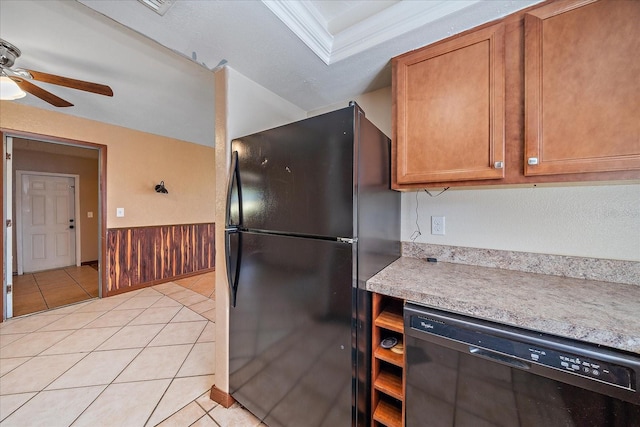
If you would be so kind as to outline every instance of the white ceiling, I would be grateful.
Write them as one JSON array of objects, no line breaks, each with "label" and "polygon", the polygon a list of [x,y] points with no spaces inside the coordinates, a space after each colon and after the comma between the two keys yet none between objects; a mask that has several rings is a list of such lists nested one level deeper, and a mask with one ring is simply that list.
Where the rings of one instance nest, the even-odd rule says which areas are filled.
[{"label": "white ceiling", "polygon": [[[307,111],[345,100],[355,95],[390,85],[390,58],[397,55],[502,16],[536,2],[535,0],[507,1],[457,0],[409,0],[394,2],[362,1],[293,1],[289,0],[207,1],[177,0],[164,16],[159,16],[136,0],[78,0],[84,4],[126,26],[211,69],[224,61],[239,72]],[[361,45],[343,59],[332,60],[329,66],[299,36],[306,30],[310,32],[325,18],[329,29],[333,22],[344,22],[324,35],[333,35],[336,42],[354,32],[363,32],[349,42]],[[284,15],[288,12],[286,24],[298,23],[295,33],[278,18],[269,7],[276,8]],[[353,10],[358,19],[353,22],[347,21]],[[378,32],[391,39],[375,38]],[[366,25],[368,20],[373,20],[375,25]],[[394,21],[383,19],[392,16]],[[330,57],[335,54],[331,48]]]},{"label": "white ceiling", "polygon": [[74,1],[51,0],[25,1],[0,0],[0,37],[17,46],[23,53],[16,61],[16,66],[109,85],[115,91],[112,98],[43,83],[37,85],[73,103],[74,107],[56,108],[31,95],[16,101],[0,101],[18,103],[196,143],[213,146],[214,136],[214,76],[210,71]]},{"label": "white ceiling", "polygon": [[[532,5],[540,0],[503,1],[499,0],[329,0],[323,1],[259,0],[174,0],[170,9],[162,17],[136,0],[21,1],[0,0],[0,36],[19,47],[24,53],[15,65],[111,85],[115,94],[112,100],[63,88],[54,93],[68,98],[77,106],[64,112],[208,145],[213,142],[213,80],[211,70],[225,64],[306,111],[318,109],[391,84],[390,58]],[[48,108],[42,101],[29,96],[21,102]],[[197,118],[192,117],[194,104],[206,109]],[[211,87],[202,87],[210,79]]]}]

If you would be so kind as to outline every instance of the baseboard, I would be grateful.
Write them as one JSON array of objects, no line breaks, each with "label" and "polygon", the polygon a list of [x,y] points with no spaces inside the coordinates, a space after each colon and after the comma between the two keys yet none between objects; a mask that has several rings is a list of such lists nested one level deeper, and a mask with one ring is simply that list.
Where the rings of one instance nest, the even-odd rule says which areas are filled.
[{"label": "baseboard", "polygon": [[224,392],[213,385],[211,388],[210,399],[221,405],[226,408],[229,408],[236,400],[228,393]]}]

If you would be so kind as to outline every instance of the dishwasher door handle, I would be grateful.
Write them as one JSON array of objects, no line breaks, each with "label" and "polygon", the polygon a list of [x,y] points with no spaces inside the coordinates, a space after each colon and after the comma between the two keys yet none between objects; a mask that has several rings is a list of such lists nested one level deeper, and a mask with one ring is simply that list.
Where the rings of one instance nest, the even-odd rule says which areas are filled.
[{"label": "dishwasher door handle", "polygon": [[469,352],[473,355],[498,362],[515,368],[528,370],[532,366],[528,363],[520,360],[516,358],[492,351],[472,346],[469,346]]}]

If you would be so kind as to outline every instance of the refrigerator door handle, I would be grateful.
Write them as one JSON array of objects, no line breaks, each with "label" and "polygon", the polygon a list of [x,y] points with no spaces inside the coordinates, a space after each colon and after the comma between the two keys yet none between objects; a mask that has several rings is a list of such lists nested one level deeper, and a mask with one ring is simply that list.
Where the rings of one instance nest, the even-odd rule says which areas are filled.
[{"label": "refrigerator door handle", "polygon": [[238,166],[238,151],[233,151],[231,155],[231,163],[229,172],[229,176],[227,192],[227,200],[226,207],[225,226],[226,228],[238,226],[235,224],[231,224],[231,210],[233,186],[234,182],[236,182],[238,201],[238,220],[242,219],[242,205],[240,185]]},{"label": "refrigerator door handle", "polygon": [[348,244],[353,244],[357,243],[358,239],[356,238],[348,238],[338,237],[337,240],[338,242]]},{"label": "refrigerator door handle", "polygon": [[[236,307],[236,300],[241,258],[241,250],[240,252],[242,235],[237,229],[230,229],[225,231],[226,269],[229,289],[230,307]],[[233,234],[237,234],[238,238],[236,253],[232,253],[231,240]],[[232,272],[232,265],[236,266]],[[232,263],[234,256],[236,262]]]}]

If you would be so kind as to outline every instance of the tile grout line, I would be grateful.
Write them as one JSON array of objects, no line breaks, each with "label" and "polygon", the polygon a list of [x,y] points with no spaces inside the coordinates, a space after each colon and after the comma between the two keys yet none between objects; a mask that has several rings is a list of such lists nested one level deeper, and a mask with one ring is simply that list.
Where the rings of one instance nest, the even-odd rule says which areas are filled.
[{"label": "tile grout line", "polygon": [[[167,392],[173,383],[175,379],[175,375],[169,383],[167,387],[162,394],[162,395],[158,400],[147,418],[142,426],[146,427],[155,412],[163,399],[167,393]],[[170,417],[174,414],[170,414],[169,417]],[[164,420],[159,421],[163,423]],[[182,409],[181,407],[178,411]]]},{"label": "tile grout line", "polygon": [[[175,379],[175,375],[177,375],[186,360],[191,353],[195,344],[194,343],[183,361],[178,369],[166,388],[147,418],[143,426],[146,426],[150,420],[160,404],[160,403],[173,383]],[[171,318],[170,320],[165,323],[165,325],[144,348],[148,348],[148,346],[155,338],[159,334],[170,324],[172,320],[176,318],[182,309],[181,307]],[[165,294],[159,291],[154,289],[155,291],[160,293],[164,296],[166,296]],[[157,346],[160,347],[165,347],[163,346]],[[132,360],[130,363],[134,362]],[[144,312],[139,315],[141,315],[145,312]],[[183,304],[183,308],[185,307]],[[174,414],[168,415],[170,416]]]},{"label": "tile grout line", "polygon": [[[18,316],[19,317],[36,314],[42,313],[43,312],[65,307],[78,303],[97,298],[89,294],[82,286],[67,270],[67,269],[69,267],[51,270],[46,270],[41,272],[29,273],[25,273],[32,276],[34,283],[38,290],[47,309],[28,313]],[[79,301],[77,301],[53,307],[50,306],[50,301],[48,301],[39,282],[37,278],[37,273],[40,273],[42,275],[50,274],[52,272],[62,272],[72,280],[72,282],[84,292],[89,298]],[[64,284],[64,280],[62,283]]]},{"label": "tile grout line", "polygon": [[[140,350],[127,364],[104,388],[89,405],[87,405],[84,409],[68,426],[71,426],[95,403],[97,399],[104,394],[104,393],[114,382],[133,362],[148,346],[161,332],[165,328],[168,323],[167,321],[164,327],[159,330],[149,341],[145,346],[140,348]],[[123,329],[127,326],[136,326],[134,325],[130,325],[131,322],[144,313],[145,309],[137,316],[130,320],[121,327],[116,333],[120,332]],[[104,314],[113,312],[115,309],[130,299],[135,297],[135,295],[130,298],[125,299],[122,303],[117,305],[106,312]],[[108,339],[101,344],[96,347],[96,349],[101,345],[105,343]],[[163,397],[166,392],[166,389],[163,393]],[[168,388],[173,380],[172,380],[167,387]],[[113,351],[111,350],[101,350],[104,351]],[[119,350],[126,350],[124,349],[116,349]],[[122,384],[120,383],[114,383],[117,384]],[[151,414],[154,412],[152,410]],[[155,406],[154,409],[155,412]]]},{"label": "tile grout line", "polygon": [[[187,355],[180,365],[176,372],[174,376],[160,398],[147,418],[144,424],[145,427],[155,427],[153,426],[149,426],[147,425],[155,413],[170,387],[175,382],[176,376],[184,365],[189,356],[193,351],[198,340],[202,336],[207,325],[206,323],[202,330],[192,345]],[[178,310],[174,316],[169,320],[165,326],[169,324],[172,320],[176,318],[182,309],[183,308],[189,308],[179,301],[172,298],[168,295],[161,291],[154,289],[155,291],[163,294],[163,296],[167,296],[178,303],[182,305],[182,308]],[[165,421],[176,413],[188,406],[192,402],[188,402],[188,403],[163,419],[158,423],[154,425],[157,425]],[[192,323],[190,322],[181,322],[184,323]],[[205,409],[205,416],[207,412]],[[199,406],[204,410],[199,404]]]},{"label": "tile grout line", "polygon": [[[205,410],[205,414],[189,425],[189,427],[193,426],[194,425],[204,418],[207,417],[211,420],[213,421],[215,426],[220,426],[212,416]],[[205,409],[200,406],[203,410]]]},{"label": "tile grout line", "polygon": [[[105,391],[109,386],[113,385],[115,380],[121,375],[146,348],[150,348],[149,345],[176,317],[183,307],[190,307],[173,298],[163,292],[156,289],[152,289],[161,296],[167,296],[177,303],[181,306],[175,314],[168,321],[164,322],[164,326],[156,333],[144,347],[140,347],[138,352],[128,364],[122,368],[112,381],[105,385],[104,384],[95,384],[78,387],[65,387],[57,390],[100,386],[104,385],[104,389],[92,400],[72,422],[71,424],[75,423],[86,411]],[[34,398],[45,391],[55,391],[53,390],[46,390],[51,384],[67,373],[85,359],[90,354],[96,352],[116,350],[125,350],[123,349],[113,349],[97,350],[98,347],[128,326],[143,326],[147,324],[135,325],[130,325],[133,321],[143,315],[145,311],[153,307],[152,305],[143,309],[142,312],[124,324],[120,326],[92,350],[87,352],[81,351],[76,353],[87,353],[71,366],[46,385],[40,390],[35,392],[33,396],[12,411],[12,412],[1,419],[3,420],[10,416],[17,411]],[[77,332],[84,329],[89,324],[108,315],[114,313],[115,309],[131,299],[136,297],[140,293],[136,293],[128,298],[124,299],[118,304],[105,311],[97,317],[81,327],[77,329],[72,329],[72,332],[49,346],[36,355],[34,356],[26,356],[27,360],[19,365],[20,366],[37,357],[53,356],[51,355],[43,355],[42,353],[57,345],[63,340]],[[162,396],[158,401],[152,411],[147,421],[148,422],[169,388],[175,380],[178,373],[194,350],[195,346],[204,333],[204,331],[210,322],[215,323],[201,315],[200,313],[194,312],[206,322],[202,330],[191,344],[191,348],[172,378]],[[32,331],[26,332],[24,336],[15,341],[16,343],[31,334],[37,332],[59,332],[57,331],[40,331],[49,325],[43,325]],[[80,305],[77,309],[67,313],[55,321],[62,320],[74,314],[78,314],[78,311],[88,303]],[[132,382],[152,381],[151,380],[129,381],[116,384],[122,384]],[[209,412],[197,402],[196,402],[205,412],[208,416]],[[188,375],[183,378],[195,377],[202,376],[200,375]],[[217,426],[219,424],[209,415],[209,416]],[[5,375],[14,370],[15,368],[10,371],[6,372]],[[75,354],[73,353],[60,353],[63,354]],[[168,417],[170,417],[178,411],[176,411]],[[192,323],[190,322],[179,322],[182,323]],[[159,347],[169,347],[167,346],[156,346]],[[217,405],[210,409],[213,410]],[[60,331],[65,331],[65,329],[61,329]],[[202,397],[206,392],[202,395],[197,397]],[[112,326],[103,326],[106,327],[114,327]],[[88,311],[84,313],[92,313]],[[210,301],[212,299],[207,297]],[[99,302],[101,299],[97,299]],[[189,402],[186,406],[192,402]],[[158,379],[153,379],[154,381]]]},{"label": "tile grout line", "polygon": [[[54,283],[53,287],[61,287],[67,289],[72,286],[75,289],[80,289],[82,293],[88,297],[80,301],[84,301],[95,298],[84,286],[84,281],[80,279],[89,267],[82,267],[70,266],[54,269],[41,271],[41,272],[26,273],[22,276],[30,276],[44,303],[45,309],[22,314],[19,317],[26,315],[35,314],[54,309],[68,306],[80,302],[76,301],[67,304],[52,306],[51,301],[47,299],[44,285],[40,283],[39,276],[50,284]],[[95,287],[97,291],[98,285],[92,286],[86,286],[90,289]],[[74,276],[70,271],[77,271],[78,274]],[[58,276],[64,275],[65,279]],[[63,286],[54,286],[63,284]],[[70,282],[66,281],[70,279]]]},{"label": "tile grout line", "polygon": [[[144,346],[119,373],[107,384],[105,386],[101,392],[85,407],[69,425],[72,426],[87,410],[90,407],[96,402],[113,383],[118,377],[135,359],[144,349]],[[134,319],[130,319],[132,320],[120,327],[120,328],[116,333],[120,332],[123,329]],[[115,307],[104,313],[111,313]],[[105,342],[111,338],[109,338],[96,347],[96,349]],[[124,350],[123,348],[118,350]],[[103,350],[106,351],[111,351],[109,350]],[[119,304],[117,307],[122,304]]]},{"label": "tile grout line", "polygon": [[[40,389],[40,390],[35,392],[34,396],[33,396],[13,411],[11,414],[15,413],[18,409],[26,404],[26,403],[42,393],[52,384],[78,364],[96,349],[86,352],[85,356],[81,357],[80,359],[59,375],[50,382]],[[50,346],[43,350],[39,353],[37,355],[33,356],[27,361],[25,363],[34,359],[39,356],[45,357],[49,355],[43,355],[42,353],[48,350],[54,346],[58,344],[71,335],[76,332],[83,329],[87,325],[84,325],[70,334],[64,337],[60,340],[54,343]],[[109,339],[114,335],[124,328],[124,326],[121,327],[110,336],[110,337],[105,339],[102,343],[95,347],[97,348],[100,345],[105,342]],[[72,312],[57,320],[61,320],[75,313],[82,307],[78,307],[78,309]],[[108,310],[101,315],[92,321],[99,319],[112,310]],[[31,333],[38,332],[41,328]],[[47,332],[58,332],[56,331],[44,331]],[[76,354],[74,353],[62,353],[65,354]],[[82,351],[78,353],[83,353]],[[101,392],[99,395],[103,394]],[[47,325],[42,327],[49,326]],[[19,365],[22,366],[23,364]]]},{"label": "tile grout line", "polygon": [[[189,352],[183,361],[178,369],[161,396],[156,403],[156,404],[143,425],[145,426],[149,421],[158,407],[160,403],[173,383],[176,377],[174,376],[178,374],[184,363],[193,350],[195,345],[195,341],[191,346]],[[187,307],[178,301],[174,300],[183,306],[165,323],[164,327],[159,330],[159,331],[145,346],[138,355],[131,360],[127,365],[119,374],[114,380],[115,381],[118,377],[134,361],[144,349],[149,348],[149,344],[170,324],[172,320],[176,318],[182,309],[182,308]],[[144,313],[145,310],[133,319],[126,325],[128,325]],[[164,296],[168,296],[162,292],[158,290],[151,287],[150,288]],[[202,333],[198,335],[198,339]],[[113,381],[109,384],[109,385],[113,384]],[[157,346],[160,347],[167,347],[165,346]],[[152,307],[150,305],[147,309]],[[186,323],[191,323],[189,322],[183,322]],[[173,415],[172,413],[169,417]],[[204,327],[203,330],[204,332]],[[196,341],[197,343],[197,338]]]},{"label": "tile grout line", "polygon": [[39,284],[35,274],[31,273],[30,273],[33,277],[34,282],[36,285],[40,294],[41,295],[46,307],[47,307],[47,310],[51,309],[48,304],[43,292]]},{"label": "tile grout line", "polygon": [[[4,418],[7,418],[16,412],[30,401],[45,391],[48,386],[49,386],[67,372],[87,357],[91,352],[87,352],[86,354],[66,370],[43,387],[40,390],[36,391],[34,395]],[[32,358],[25,362],[26,363],[42,354],[41,353],[32,357]],[[26,391],[28,392],[23,393],[30,393],[30,391]],[[21,393],[13,393],[16,394],[23,394]],[[73,354],[72,352],[67,354]],[[47,357],[45,354],[43,357]],[[46,349],[51,348],[50,346]],[[22,366],[23,364],[19,365]]]},{"label": "tile grout line", "polygon": [[71,278],[71,279],[85,294],[91,298],[92,298],[92,294],[91,296],[78,281],[68,272],[66,268],[62,270]]},{"label": "tile grout line", "polygon": [[[13,411],[7,417],[14,413],[27,403],[37,396],[43,392],[52,384],[83,360],[90,354],[96,349],[93,350],[88,352],[81,358],[75,363],[42,388],[41,390],[35,392],[34,396],[33,396]],[[84,329],[85,325],[84,326],[76,330],[70,334],[62,338],[56,342],[44,349],[39,353],[33,356],[30,356],[30,359],[6,373],[3,376],[16,369],[26,363],[34,359],[39,356],[46,357],[47,355],[41,354],[54,346],[58,344],[71,335],[77,331]],[[90,323],[98,319],[111,312],[116,307],[117,307],[128,300],[127,298],[126,300],[109,310],[104,312],[104,313],[88,323]],[[113,333],[110,337],[105,339],[102,343],[95,347],[97,348],[109,339],[114,335],[121,331],[128,323],[124,325],[119,327],[119,329]],[[58,320],[61,320],[73,314],[76,314],[81,307],[77,307],[79,308],[67,314]],[[39,328],[34,331],[27,333],[27,335],[37,332],[49,325],[46,325],[40,328]],[[57,331],[42,331],[45,332],[59,332]],[[22,339],[27,337],[25,336],[15,342],[19,341]],[[62,353],[65,354],[75,354],[73,353]],[[101,392],[98,396],[99,396],[103,393]],[[111,383],[106,386],[108,387]],[[125,367],[123,370],[127,368]]]}]

